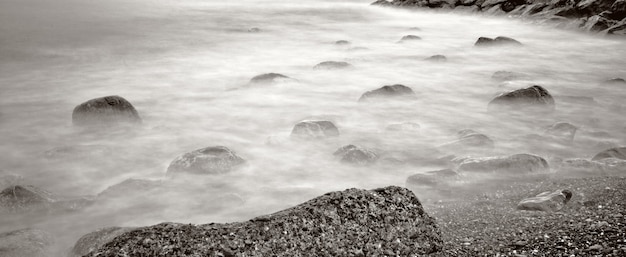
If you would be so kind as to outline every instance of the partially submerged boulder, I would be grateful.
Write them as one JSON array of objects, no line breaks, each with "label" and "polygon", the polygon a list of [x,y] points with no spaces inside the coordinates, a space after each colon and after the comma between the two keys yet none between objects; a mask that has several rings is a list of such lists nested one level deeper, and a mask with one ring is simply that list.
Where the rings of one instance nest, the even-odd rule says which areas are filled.
[{"label": "partially submerged boulder", "polygon": [[271,84],[288,81],[292,80],[291,78],[282,74],[276,73],[264,73],[266,74],[261,74],[253,77],[250,81],[250,84],[254,84],[263,85]]},{"label": "partially submerged boulder", "polygon": [[346,62],[334,61],[325,61],[318,64],[313,67],[315,69],[327,69],[325,70],[334,69],[343,69],[347,68],[352,67],[352,65]]},{"label": "partially submerged boulder", "polygon": [[559,122],[554,124],[547,129],[545,133],[549,136],[553,138],[558,140],[570,142],[574,140],[575,135],[578,128],[575,126],[569,123],[563,122]]},{"label": "partially submerged boulder", "polygon": [[615,148],[611,148],[603,151],[595,155],[592,159],[593,160],[599,160],[609,158],[613,158],[626,160],[626,147],[617,147]]},{"label": "partially submerged boulder", "polygon": [[544,88],[538,85],[535,85],[530,87],[516,90],[498,95],[488,103],[488,108],[491,112],[505,110],[512,111],[524,111],[528,110],[532,111],[551,112],[555,110],[555,103],[553,98],[549,92]]},{"label": "partially submerged boulder", "polygon": [[412,122],[404,122],[402,123],[393,123],[386,126],[385,130],[388,131],[398,132],[413,133],[419,133],[421,127],[418,123]]},{"label": "partially submerged boulder", "polygon": [[173,175],[181,173],[191,174],[210,175],[223,174],[233,171],[241,165],[245,163],[245,160],[238,156],[235,152],[224,146],[211,146],[183,154],[172,161],[167,170],[167,175]]},{"label": "partially submerged boulder", "polygon": [[377,100],[384,99],[415,99],[416,96],[413,90],[409,87],[399,84],[393,85],[387,85],[375,90],[370,91],[366,92],[360,97],[359,102],[364,102]]},{"label": "partially submerged boulder", "polygon": [[333,122],[325,120],[306,120],[300,122],[296,124],[292,130],[291,135],[292,138],[309,140],[316,139],[321,139],[326,138],[335,137],[339,136],[339,131]]},{"label": "partially submerged boulder", "polygon": [[339,40],[335,42],[335,45],[348,45],[352,43],[346,40]]},{"label": "partially submerged boulder", "polygon": [[560,210],[568,203],[572,196],[572,191],[565,189],[567,190],[559,190],[552,192],[544,192],[534,197],[524,199],[519,202],[517,206],[517,210],[540,211],[551,212],[555,212]]},{"label": "partially submerged boulder", "polygon": [[421,40],[421,37],[414,35],[407,35],[403,36],[400,40],[400,42],[412,41]]},{"label": "partially submerged boulder", "polygon": [[356,165],[369,165],[375,163],[379,159],[379,155],[374,151],[370,149],[359,146],[354,145],[350,144],[352,145],[347,145],[340,148],[333,153],[334,156],[340,158],[341,162]]},{"label": "partially submerged boulder", "polygon": [[500,36],[499,36],[494,39],[486,37],[479,37],[475,43],[476,44],[473,45],[482,47],[487,46],[501,46],[505,45],[512,46],[520,46],[523,44],[518,41],[514,39],[508,37]]},{"label": "partially submerged boulder", "polygon": [[0,233],[0,256],[7,257],[46,257],[51,256],[50,249],[54,242],[53,237],[50,233],[36,229],[28,228],[4,233]]},{"label": "partially submerged boulder", "polygon": [[21,213],[36,210],[46,209],[56,202],[56,198],[49,192],[31,185],[12,185],[0,191],[0,213]]},{"label": "partially submerged boulder", "polygon": [[351,189],[328,193],[299,205],[276,213],[255,218],[249,221],[224,224],[189,225],[185,224],[166,223],[140,228],[124,233],[86,256],[116,256],[124,254],[134,256],[160,256],[192,253],[199,256],[384,256],[412,256],[429,254],[441,251],[443,242],[435,220],[426,214],[420,202],[410,190],[393,186],[372,190]]},{"label": "partially submerged boulder", "polygon": [[428,61],[437,62],[446,62],[447,60],[446,56],[442,55],[434,55],[429,57],[424,59],[424,60]]},{"label": "partially submerged boulder", "polygon": [[102,156],[107,155],[113,152],[111,148],[103,145],[67,145],[53,148],[44,152],[44,156],[49,159],[62,159],[69,158],[78,159],[95,156]]},{"label": "partially submerged boulder", "polygon": [[161,188],[161,181],[150,180],[144,179],[139,179],[131,178],[123,181],[117,184],[111,186],[107,188],[98,194],[98,198],[111,198],[128,197],[134,195],[151,193],[160,188]]},{"label": "partially submerged boulder", "polygon": [[606,80],[601,83],[602,86],[622,86],[626,87],[626,80],[625,80],[621,78],[614,78]]},{"label": "partially submerged boulder", "polygon": [[406,187],[410,188],[415,187],[436,187],[454,180],[458,178],[459,174],[455,171],[451,169],[442,169],[444,170],[439,170],[423,173],[419,173],[409,176],[406,181]]},{"label": "partially submerged boulder", "polygon": [[524,73],[508,71],[495,71],[491,78],[496,80],[503,81],[509,81],[514,80],[525,79],[529,77],[530,76]]},{"label": "partially submerged boulder", "polygon": [[532,173],[539,173],[548,172],[550,168],[548,162],[543,158],[535,155],[527,154],[516,154],[509,156],[488,157],[466,158],[461,161],[457,170],[460,172],[475,173],[490,173],[492,172],[500,174],[516,175]]},{"label": "partially submerged boulder", "polygon": [[141,119],[133,105],[122,97],[114,95],[92,99],[75,107],[72,114],[72,121],[74,125],[83,126],[105,126],[121,124],[132,124],[141,123]]}]

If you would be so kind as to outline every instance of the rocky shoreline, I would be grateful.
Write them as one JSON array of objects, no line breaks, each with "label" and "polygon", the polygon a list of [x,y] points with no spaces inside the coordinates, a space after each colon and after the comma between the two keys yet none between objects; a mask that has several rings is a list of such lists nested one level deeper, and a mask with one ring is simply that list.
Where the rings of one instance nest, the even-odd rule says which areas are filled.
[{"label": "rocky shoreline", "polygon": [[626,36],[626,0],[620,0],[500,0],[378,0],[372,5],[412,8],[426,8],[446,10],[456,10],[470,12],[477,12],[494,15],[504,15],[512,17],[527,18],[548,22],[560,27],[575,28],[586,31],[609,35]]}]

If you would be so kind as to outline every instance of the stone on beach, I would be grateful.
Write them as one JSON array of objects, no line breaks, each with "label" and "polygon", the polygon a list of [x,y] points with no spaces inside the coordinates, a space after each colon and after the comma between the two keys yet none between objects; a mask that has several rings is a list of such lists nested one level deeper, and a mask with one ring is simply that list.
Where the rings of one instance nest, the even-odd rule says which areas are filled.
[{"label": "stone on beach", "polygon": [[246,162],[245,160],[238,156],[235,152],[224,146],[211,146],[183,154],[172,161],[167,170],[167,175],[172,175],[184,173],[188,174],[211,175],[222,174],[230,172],[234,170]]},{"label": "stone on beach", "polygon": [[461,173],[494,173],[506,175],[518,175],[534,173],[544,173],[549,171],[550,169],[548,162],[543,158],[539,156],[528,154],[516,154],[509,156],[485,157],[468,158],[462,159],[457,169]]},{"label": "stone on beach", "polygon": [[555,101],[549,92],[541,86],[536,85],[530,87],[516,90],[498,95],[488,103],[488,109],[493,112],[496,112],[504,110],[509,111],[529,111],[552,112],[555,108]]},{"label": "stone on beach", "polygon": [[524,199],[519,202],[516,208],[520,210],[537,211],[554,212],[561,210],[567,202],[568,203],[572,196],[572,191],[565,189],[567,190],[559,190],[552,192],[544,192],[534,197]]},{"label": "stone on beach", "polygon": [[50,249],[54,242],[54,237],[48,232],[37,229],[27,228],[4,233],[0,233],[0,256],[5,257],[46,257],[50,256]]},{"label": "stone on beach", "polygon": [[119,96],[107,96],[89,100],[75,107],[72,114],[72,121],[74,125],[83,126],[106,126],[120,124],[132,124],[141,123],[141,119],[133,105],[125,99]]},{"label": "stone on beach", "polygon": [[366,92],[360,97],[359,102],[365,102],[384,99],[415,99],[416,96],[413,90],[409,87],[399,84],[393,85],[388,85],[381,87],[381,88]]},{"label": "stone on beach", "polygon": [[266,256],[351,256],[378,255],[409,256],[431,254],[441,250],[443,243],[435,221],[426,213],[417,197],[408,189],[392,186],[373,190],[350,189],[325,194],[297,206],[268,215],[257,217],[249,221],[223,224],[212,224],[199,225],[168,223],[134,229],[119,236],[86,256],[116,256],[122,253],[133,255],[163,255],[175,248],[180,253],[192,253],[202,256],[249,256],[253,255]]},{"label": "stone on beach", "polygon": [[340,158],[341,162],[356,165],[369,165],[375,163],[379,159],[379,155],[374,151],[370,149],[359,146],[353,145],[347,145],[340,148],[333,153],[334,156]]},{"label": "stone on beach", "polygon": [[306,120],[300,122],[296,124],[292,130],[291,135],[292,138],[308,140],[328,138],[335,137],[339,136],[339,131],[333,122],[324,120]]}]

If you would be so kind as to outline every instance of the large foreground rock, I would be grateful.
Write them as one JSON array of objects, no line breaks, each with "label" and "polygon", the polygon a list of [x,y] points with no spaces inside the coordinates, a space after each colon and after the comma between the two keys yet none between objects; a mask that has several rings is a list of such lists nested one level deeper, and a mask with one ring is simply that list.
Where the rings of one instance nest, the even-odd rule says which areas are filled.
[{"label": "large foreground rock", "polygon": [[45,257],[50,256],[49,249],[53,242],[53,238],[51,234],[41,230],[28,228],[4,233],[0,233],[0,256],[5,257]]},{"label": "large foreground rock", "polygon": [[92,99],[75,107],[72,114],[72,121],[74,125],[85,126],[98,126],[98,125],[102,126],[120,124],[126,124],[141,123],[141,119],[133,105],[122,97],[114,95]]},{"label": "large foreground rock", "polygon": [[467,158],[461,161],[458,167],[458,172],[487,173],[494,172],[500,174],[520,174],[535,173],[548,172],[550,168],[548,162],[543,158],[535,155],[527,154],[515,154],[515,155],[500,157],[489,157]]},{"label": "large foreground rock", "polygon": [[167,175],[172,175],[181,173],[196,174],[210,175],[227,173],[233,170],[239,166],[245,163],[245,160],[238,156],[235,152],[224,146],[211,146],[183,154],[172,161],[167,170]]},{"label": "large foreground rock", "polygon": [[489,111],[494,112],[503,110],[528,111],[550,112],[555,110],[555,103],[553,98],[549,92],[544,88],[537,85],[535,85],[530,87],[516,90],[499,95],[489,102],[488,107]]},{"label": "large foreground rock", "polygon": [[558,190],[554,192],[544,192],[534,197],[528,198],[521,200],[518,204],[517,209],[521,210],[538,211],[553,212],[558,211],[562,209],[564,205],[568,203],[572,196],[572,192],[568,190]]},{"label": "large foreground rock", "polygon": [[296,124],[292,130],[291,135],[292,138],[303,139],[305,140],[320,139],[339,136],[339,131],[333,122],[324,120],[306,120],[300,122]]},{"label": "large foreground rock", "polygon": [[272,214],[255,218],[246,222],[219,224],[192,225],[167,223],[141,228],[123,234],[86,256],[163,256],[184,255],[205,256],[415,256],[437,252],[442,249],[442,240],[434,219],[424,212],[422,205],[412,192],[404,188],[391,186],[373,190],[350,189],[326,194],[294,207]]}]

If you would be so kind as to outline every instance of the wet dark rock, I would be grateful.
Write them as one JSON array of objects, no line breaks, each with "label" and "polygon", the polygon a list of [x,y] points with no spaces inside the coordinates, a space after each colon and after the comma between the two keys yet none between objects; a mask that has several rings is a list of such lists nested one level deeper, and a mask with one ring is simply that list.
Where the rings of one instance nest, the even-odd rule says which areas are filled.
[{"label": "wet dark rock", "polygon": [[250,80],[250,84],[271,84],[291,80],[291,78],[282,74],[276,73],[267,73],[265,74],[257,75]]},{"label": "wet dark rock", "polygon": [[[88,254],[92,252],[113,240],[116,237],[124,233],[128,232],[132,230],[132,228],[112,227],[103,228],[93,232],[87,234],[81,237],[75,244],[71,251],[70,257],[81,257]],[[147,239],[148,241],[151,239]]]},{"label": "wet dark rock", "polygon": [[447,58],[443,55],[434,55],[432,56],[431,56],[425,59],[426,61],[441,62],[446,62],[447,60]]},{"label": "wet dark rock", "polygon": [[385,128],[387,131],[402,132],[414,133],[420,131],[421,127],[419,124],[412,122],[404,122],[402,123],[398,123],[390,124]]},{"label": "wet dark rock", "polygon": [[132,124],[141,123],[141,119],[133,105],[125,99],[119,96],[107,96],[104,97],[92,99],[75,107],[72,114],[72,121],[74,125],[83,126],[106,126],[120,124]]},{"label": "wet dark rock", "polygon": [[351,44],[349,41],[345,40],[339,40],[334,43],[337,45],[347,45]]},{"label": "wet dark rock", "polygon": [[248,32],[253,33],[257,33],[261,32],[261,29],[256,27],[255,27],[248,29]]},{"label": "wet dark rock", "polygon": [[527,74],[523,73],[507,71],[497,71],[492,75],[492,79],[498,80],[501,81],[509,81],[516,80],[525,79],[529,77]]},{"label": "wet dark rock", "polygon": [[133,195],[142,194],[147,194],[153,192],[161,187],[161,181],[157,181],[142,179],[138,179],[130,178],[132,179],[127,179],[117,184],[111,186],[107,188],[98,194],[98,198],[111,198],[128,197]]},{"label": "wet dark rock", "polygon": [[574,140],[575,135],[578,128],[575,126],[569,123],[563,122],[558,122],[549,127],[546,131],[546,134],[551,137],[560,140],[564,141],[568,141],[570,142]]},{"label": "wet dark rock", "polygon": [[307,140],[320,139],[334,137],[339,137],[339,131],[333,122],[325,120],[306,120],[300,122],[296,124],[292,130],[291,135],[292,138],[303,139]]},{"label": "wet dark rock", "polygon": [[172,161],[167,170],[167,175],[173,175],[181,173],[193,174],[210,175],[221,174],[231,172],[245,163],[245,160],[238,156],[235,152],[224,146],[211,146],[183,154]]},{"label": "wet dark rock", "polygon": [[593,160],[599,160],[609,158],[614,158],[626,160],[626,147],[616,147],[618,148],[613,148],[605,150],[595,155],[592,159]]},{"label": "wet dark rock", "polygon": [[403,36],[400,40],[400,42],[410,41],[421,40],[421,37],[414,35],[407,35]]},{"label": "wet dark rock", "polygon": [[455,180],[459,178],[459,174],[453,170],[449,169],[442,169],[444,170],[430,171],[430,172],[414,174],[407,178],[406,183],[406,187],[410,188],[415,187],[424,187],[422,186],[430,187],[434,187],[442,185],[447,183],[450,181]]},{"label": "wet dark rock", "polygon": [[373,150],[359,146],[353,145],[347,145],[340,148],[333,153],[334,156],[340,158],[341,162],[350,164],[355,165],[369,165],[375,163],[379,159],[379,155]]},{"label": "wet dark rock", "polygon": [[565,189],[567,190],[559,190],[552,192],[544,192],[534,197],[524,199],[519,202],[517,206],[517,210],[540,211],[551,212],[555,212],[560,210],[568,203],[572,196],[572,191]]},{"label": "wet dark rock", "polygon": [[0,233],[0,256],[7,257],[46,257],[50,256],[50,249],[54,242],[53,237],[50,233],[36,229],[27,228],[4,233]]},{"label": "wet dark rock", "polygon": [[399,84],[393,85],[387,85],[375,90],[369,91],[365,93],[360,97],[359,102],[364,102],[383,99],[415,99],[416,95],[412,89],[406,86]]},{"label": "wet dark rock", "polygon": [[481,37],[475,42],[475,46],[488,46],[505,45],[509,45],[518,46],[522,45],[520,42],[514,39],[507,37],[499,36],[494,39],[486,37]]},{"label": "wet dark rock", "polygon": [[133,256],[159,256],[170,255],[176,253],[203,256],[375,256],[389,255],[408,256],[431,254],[441,250],[443,243],[434,219],[425,213],[420,202],[410,190],[399,187],[392,186],[373,190],[350,189],[343,191],[328,193],[299,205],[273,214],[258,217],[245,222],[222,224],[191,225],[171,223],[164,223],[148,227],[139,228],[123,234],[86,256],[117,256],[123,253]]},{"label": "wet dark rock", "polygon": [[460,160],[457,170],[462,173],[464,172],[471,173],[489,173],[494,172],[500,174],[508,174],[512,175],[534,173],[544,173],[549,171],[550,169],[548,162],[543,158],[535,155],[527,154],[516,154],[509,156],[485,157],[467,158]]},{"label": "wet dark rock", "polygon": [[505,93],[499,95],[489,102],[488,107],[490,111],[499,111],[503,110],[510,111],[525,111],[528,109],[535,111],[550,112],[555,110],[555,103],[553,98],[547,90],[540,86],[536,85],[531,87],[520,89]]},{"label": "wet dark rock", "polygon": [[352,67],[352,65],[346,62],[330,61],[326,61],[318,64],[313,67],[315,69],[342,69]]},{"label": "wet dark rock", "polygon": [[91,156],[104,156],[112,153],[112,151],[109,147],[102,145],[70,145],[64,146],[56,147],[44,152],[44,156],[49,159],[68,158],[83,158]]}]

